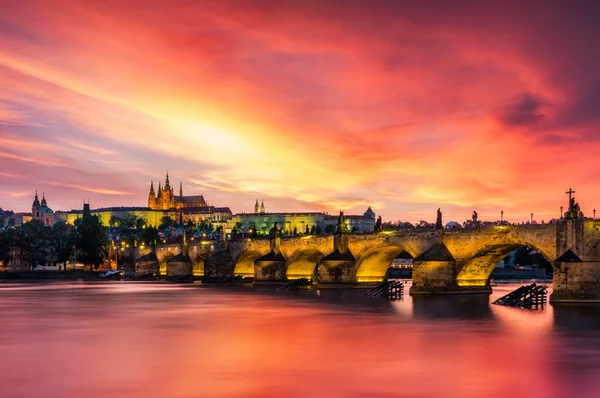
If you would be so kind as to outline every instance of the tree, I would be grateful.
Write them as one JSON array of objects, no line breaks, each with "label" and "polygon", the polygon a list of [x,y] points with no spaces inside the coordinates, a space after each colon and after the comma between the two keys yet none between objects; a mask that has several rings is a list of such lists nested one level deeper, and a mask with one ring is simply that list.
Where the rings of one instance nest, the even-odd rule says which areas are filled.
[{"label": "tree", "polygon": [[4,230],[0,229],[0,263],[4,268],[12,260],[11,249],[13,245],[14,231],[13,229],[6,229]]},{"label": "tree", "polygon": [[146,244],[150,245],[153,247],[155,247],[157,240],[158,242],[159,236],[159,232],[157,228],[152,226],[149,226],[141,231],[140,235],[140,239]]},{"label": "tree", "polygon": [[293,231],[293,235],[297,235],[298,234],[297,227],[294,227]]},{"label": "tree", "polygon": [[38,265],[45,265],[48,260],[54,256],[52,240],[52,228],[44,225],[40,220],[33,220],[20,226],[17,231],[18,236],[16,243],[21,250],[23,256],[30,265],[34,268]]},{"label": "tree", "polygon": [[121,219],[118,217],[114,215],[112,215],[109,221],[109,226],[112,228],[116,227],[120,225]]},{"label": "tree", "polygon": [[193,232],[196,228],[196,224],[195,226],[194,222],[190,219],[189,218],[185,226],[186,231],[188,231]]},{"label": "tree", "polygon": [[306,235],[309,235],[310,233],[310,229],[308,225],[306,225],[305,232]]},{"label": "tree", "polygon": [[71,226],[69,226],[63,221],[58,221],[52,228],[52,238],[54,253],[56,257],[56,262],[64,264],[64,270],[66,270],[66,262],[69,261],[73,253],[74,236]]},{"label": "tree", "polygon": [[174,221],[172,218],[167,215],[161,218],[161,222],[159,226],[159,229],[165,229],[170,227],[173,225]]},{"label": "tree", "polygon": [[76,220],[75,247],[77,251],[77,259],[86,266],[90,266],[90,271],[99,267],[108,253],[109,242],[105,230],[99,217],[95,215],[88,215],[81,219]]},{"label": "tree", "polygon": [[311,229],[310,230],[310,234],[312,235],[316,234],[316,229],[315,225],[312,225]]},{"label": "tree", "polygon": [[147,225],[147,221],[146,218],[142,217],[136,217],[135,226],[135,228],[139,231],[143,230]]},{"label": "tree", "polygon": [[320,234],[322,233],[322,229],[321,226],[317,226],[316,229],[316,234]]},{"label": "tree", "polygon": [[325,233],[330,234],[332,234],[336,232],[337,228],[337,226],[332,224],[328,224],[325,228]]},{"label": "tree", "polygon": [[121,219],[120,226],[122,228],[131,230],[136,228],[138,219],[134,214],[130,213],[126,213],[125,218]]}]

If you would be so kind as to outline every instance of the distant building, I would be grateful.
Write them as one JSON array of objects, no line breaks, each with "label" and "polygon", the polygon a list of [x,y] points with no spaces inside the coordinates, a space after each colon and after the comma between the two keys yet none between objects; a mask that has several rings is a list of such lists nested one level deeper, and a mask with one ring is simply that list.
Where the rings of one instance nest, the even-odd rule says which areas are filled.
[{"label": "distant building", "polygon": [[[163,217],[167,216],[178,221],[181,217],[184,223],[191,222],[198,223],[203,221],[225,226],[232,217],[232,211],[227,207],[221,207],[209,206],[202,195],[190,196],[184,196],[182,184],[180,182],[179,195],[175,196],[169,181],[169,177],[167,172],[164,186],[159,183],[158,193],[155,193],[153,183],[151,183],[148,199],[148,207],[112,207],[91,209],[89,213],[99,216],[103,224],[108,226],[112,217],[123,219],[129,214],[146,219],[147,225],[156,227],[160,225]],[[77,219],[82,217],[82,210],[56,211],[56,218],[71,224]]]},{"label": "distant building", "polygon": [[36,191],[34,200],[32,206],[32,215],[31,219],[40,221],[47,226],[51,226],[55,224],[55,215],[52,209],[48,207],[47,202],[45,198],[45,194],[43,192],[43,197],[41,203],[39,200],[37,191]]},{"label": "distant building", "polygon": [[173,189],[170,185],[168,173],[167,172],[165,184],[162,187],[159,181],[158,192],[155,196],[153,181],[151,181],[148,202],[148,208],[152,210],[161,210],[165,211],[169,210],[187,208],[192,208],[207,207],[207,203],[202,195],[192,196],[183,196],[183,188],[180,182],[179,195],[175,197]]},{"label": "distant building", "polygon": [[410,269],[412,269],[413,265],[413,256],[408,253],[409,252],[403,251],[392,261],[391,268]]},{"label": "distant building", "polygon": [[[337,215],[332,215],[322,212],[266,212],[264,202],[262,200],[260,206],[258,200],[256,200],[253,213],[240,213],[233,216],[225,231],[230,232],[235,227],[239,232],[251,233],[251,229],[256,229],[256,233],[260,235],[264,235],[268,234],[276,222],[283,234],[288,235],[295,232],[299,234],[305,234],[308,226],[309,234],[318,229],[324,232],[328,225],[337,227],[338,219]],[[349,231],[363,232],[373,232],[375,225],[375,214],[370,208],[362,215],[346,215],[347,227]]]}]

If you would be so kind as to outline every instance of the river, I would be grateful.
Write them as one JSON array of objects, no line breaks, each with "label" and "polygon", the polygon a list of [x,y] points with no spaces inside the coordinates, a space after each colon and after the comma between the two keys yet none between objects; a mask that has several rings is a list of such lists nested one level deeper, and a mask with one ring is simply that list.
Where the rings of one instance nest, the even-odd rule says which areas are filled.
[{"label": "river", "polygon": [[356,290],[333,290],[286,292],[247,287],[222,288],[193,285],[114,283],[96,284],[0,284],[0,398],[37,397],[140,398],[177,397],[469,397],[600,397],[600,307],[591,305],[549,306],[539,312],[491,305],[492,300],[518,287],[514,284],[494,287],[493,296],[471,296],[405,297],[399,301],[365,298]]}]

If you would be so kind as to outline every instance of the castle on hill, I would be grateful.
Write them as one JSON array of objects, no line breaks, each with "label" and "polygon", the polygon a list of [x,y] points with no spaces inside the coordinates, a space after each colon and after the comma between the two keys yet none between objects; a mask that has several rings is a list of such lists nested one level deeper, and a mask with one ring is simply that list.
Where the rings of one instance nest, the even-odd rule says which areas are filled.
[{"label": "castle on hill", "polygon": [[156,194],[154,190],[153,181],[151,183],[148,199],[148,208],[152,210],[159,210],[166,211],[175,209],[190,208],[198,208],[207,207],[207,203],[202,195],[190,196],[184,196],[183,193],[182,183],[180,181],[179,195],[175,197],[173,187],[170,185],[168,172],[163,187],[159,181],[158,190]]}]

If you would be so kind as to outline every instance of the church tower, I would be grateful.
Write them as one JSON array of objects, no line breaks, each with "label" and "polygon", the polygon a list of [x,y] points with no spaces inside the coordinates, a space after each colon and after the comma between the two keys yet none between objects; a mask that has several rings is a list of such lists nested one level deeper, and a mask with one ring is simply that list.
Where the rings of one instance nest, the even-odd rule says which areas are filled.
[{"label": "church tower", "polygon": [[260,214],[261,213],[265,213],[265,210],[264,201],[261,200]]},{"label": "church tower", "polygon": [[259,213],[259,205],[258,200],[257,198],[254,208],[254,213]]},{"label": "church tower", "polygon": [[41,213],[41,207],[40,202],[38,196],[37,189],[35,192],[35,197],[32,206],[32,219],[41,219],[42,214]]},{"label": "church tower", "polygon": [[153,181],[151,181],[151,185],[148,200],[148,206],[149,208],[154,210],[157,206],[157,202],[155,192],[153,186]]}]

